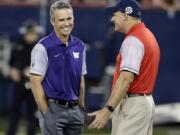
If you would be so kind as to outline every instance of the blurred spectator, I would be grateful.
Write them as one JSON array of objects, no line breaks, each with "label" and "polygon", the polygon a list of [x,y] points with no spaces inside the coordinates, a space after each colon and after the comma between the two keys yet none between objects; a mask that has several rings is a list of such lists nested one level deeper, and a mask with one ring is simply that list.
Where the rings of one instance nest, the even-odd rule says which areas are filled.
[{"label": "blurred spectator", "polygon": [[143,9],[150,9],[154,8],[154,6],[153,1],[155,0],[136,0],[142,5]]},{"label": "blurred spectator", "polygon": [[180,10],[180,0],[136,0],[141,3],[141,4],[144,9],[148,9],[159,8],[164,10],[168,12],[175,12]]},{"label": "blurred spectator", "polygon": [[176,12],[176,11],[180,10],[180,0],[153,0],[155,6],[165,10],[169,12],[172,11]]},{"label": "blurred spectator", "polygon": [[1,99],[0,104],[0,113],[5,113],[3,112],[7,111],[8,105],[7,101],[5,105],[5,102],[7,98],[7,93],[3,91],[8,91],[9,86],[8,79],[10,71],[9,61],[10,57],[11,48],[11,44],[9,40],[8,36],[4,35],[5,34],[0,34],[0,101]]},{"label": "blurred spectator", "polygon": [[99,1],[95,0],[84,0],[85,3],[95,5],[106,5],[107,4],[107,0],[97,0]]},{"label": "blurred spectator", "polygon": [[40,0],[0,0],[1,1],[0,4],[1,5],[39,5],[40,1]]},{"label": "blurred spectator", "polygon": [[73,6],[75,6],[82,5],[84,2],[84,0],[72,0],[70,1]]},{"label": "blurred spectator", "polygon": [[[71,0],[48,0],[49,5],[51,5],[57,1],[65,1],[70,2]],[[75,1],[77,0],[72,0],[74,1]]]},{"label": "blurred spectator", "polygon": [[9,74],[10,68],[8,63],[9,63],[11,48],[10,42],[7,36],[3,35],[0,35],[0,80],[7,78]]},{"label": "blurred spectator", "polygon": [[[70,1],[73,6],[80,7],[103,7],[107,5],[108,3],[112,3],[116,0],[64,0],[66,1]],[[39,5],[41,1],[46,1],[44,0],[1,0],[0,5]],[[47,0],[47,1],[49,4],[50,5],[55,2],[59,0]]]},{"label": "blurred spectator", "polygon": [[70,1],[73,6],[78,7],[103,7],[107,5],[108,4],[108,0],[72,0]]},{"label": "blurred spectator", "polygon": [[37,29],[37,25],[35,22],[28,20],[30,21],[25,22],[23,26],[21,27],[20,31],[22,35],[22,39],[20,39],[13,49],[12,54],[11,61],[10,59],[11,70],[10,75],[12,80],[14,84],[14,89],[12,103],[12,107],[10,113],[9,121],[9,125],[7,130],[6,135],[15,135],[17,128],[18,123],[21,116],[22,108],[22,104],[23,106],[25,102],[26,111],[27,127],[27,134],[30,135],[34,135],[35,133],[35,122],[36,120],[34,116],[36,109],[36,105],[30,89],[29,78],[29,73],[30,59],[31,51],[34,46],[39,38],[39,34]]}]

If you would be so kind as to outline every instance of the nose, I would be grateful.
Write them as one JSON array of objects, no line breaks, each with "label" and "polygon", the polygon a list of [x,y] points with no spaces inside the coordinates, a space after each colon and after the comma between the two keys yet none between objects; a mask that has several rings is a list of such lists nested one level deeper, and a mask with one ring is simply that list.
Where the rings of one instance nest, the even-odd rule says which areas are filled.
[{"label": "nose", "polygon": [[69,21],[67,20],[65,20],[64,24],[67,25],[69,24]]}]

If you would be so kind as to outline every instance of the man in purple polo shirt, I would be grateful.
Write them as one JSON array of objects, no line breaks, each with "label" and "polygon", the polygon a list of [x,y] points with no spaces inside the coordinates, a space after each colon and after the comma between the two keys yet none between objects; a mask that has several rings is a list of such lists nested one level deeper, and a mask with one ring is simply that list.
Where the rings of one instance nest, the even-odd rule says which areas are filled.
[{"label": "man in purple polo shirt", "polygon": [[73,28],[74,21],[73,10],[70,4],[64,0],[65,1],[58,1],[51,6],[50,9],[51,23],[54,28],[54,30],[51,34],[39,41],[32,51],[31,58],[30,78],[32,91],[37,104],[40,111],[39,119],[42,135],[80,135],[81,133],[84,122],[84,91],[85,87],[84,76],[87,72],[86,70],[85,55],[85,45],[81,40],[76,37],[71,35],[71,32]]}]

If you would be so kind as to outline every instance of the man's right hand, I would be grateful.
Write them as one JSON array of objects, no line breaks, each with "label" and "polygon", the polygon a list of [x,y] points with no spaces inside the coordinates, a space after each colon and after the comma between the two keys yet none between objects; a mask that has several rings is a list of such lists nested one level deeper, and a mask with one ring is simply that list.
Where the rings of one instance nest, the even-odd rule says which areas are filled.
[{"label": "man's right hand", "polygon": [[48,106],[45,106],[43,107],[40,108],[39,106],[39,110],[44,114],[48,111]]}]

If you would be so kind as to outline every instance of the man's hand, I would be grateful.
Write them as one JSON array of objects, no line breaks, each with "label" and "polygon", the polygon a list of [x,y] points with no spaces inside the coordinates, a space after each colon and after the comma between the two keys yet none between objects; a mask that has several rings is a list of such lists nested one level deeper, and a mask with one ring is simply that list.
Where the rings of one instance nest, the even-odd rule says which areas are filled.
[{"label": "man's hand", "polygon": [[94,128],[100,129],[104,127],[110,118],[111,114],[111,112],[109,112],[107,108],[104,108],[100,110],[92,113],[88,113],[88,116],[95,116],[95,120],[88,126],[89,129]]}]

